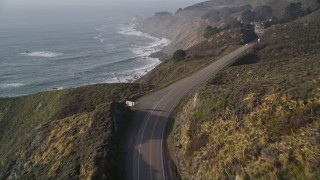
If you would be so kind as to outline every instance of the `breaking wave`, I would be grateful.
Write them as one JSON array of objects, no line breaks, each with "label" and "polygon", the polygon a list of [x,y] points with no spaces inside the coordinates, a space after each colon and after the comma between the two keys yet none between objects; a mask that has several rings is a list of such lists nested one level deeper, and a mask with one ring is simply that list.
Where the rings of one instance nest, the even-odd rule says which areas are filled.
[{"label": "breaking wave", "polygon": [[24,84],[20,83],[10,83],[6,84],[0,84],[0,87],[5,88],[14,88],[24,86]]},{"label": "breaking wave", "polygon": [[42,57],[49,58],[58,57],[64,54],[61,53],[48,51],[34,51],[32,52],[27,52],[21,53],[19,54],[23,56],[36,57]]}]

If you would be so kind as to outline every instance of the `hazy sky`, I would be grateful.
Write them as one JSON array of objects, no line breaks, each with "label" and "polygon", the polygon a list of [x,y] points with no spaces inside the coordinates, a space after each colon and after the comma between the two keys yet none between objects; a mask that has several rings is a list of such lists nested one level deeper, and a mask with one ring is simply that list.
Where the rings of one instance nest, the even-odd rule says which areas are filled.
[{"label": "hazy sky", "polygon": [[72,7],[86,6],[90,7],[91,6],[126,6],[128,7],[133,5],[137,3],[139,4],[143,3],[151,5],[153,4],[156,6],[162,5],[158,8],[161,8],[161,6],[168,6],[173,5],[175,6],[180,5],[182,8],[192,4],[204,1],[206,0],[0,0],[0,11],[5,8],[26,7],[31,7],[50,6],[54,7],[61,6],[74,6]]},{"label": "hazy sky", "polygon": [[80,4],[111,4],[109,5],[115,4],[126,3],[143,2],[150,3],[154,2],[155,3],[159,2],[166,3],[179,2],[182,4],[187,4],[205,1],[206,0],[0,0],[0,5],[22,5],[41,4],[62,4],[60,5],[67,4],[75,4],[73,5]]},{"label": "hazy sky", "polygon": [[149,16],[158,11],[166,11],[175,12],[179,8],[183,8],[190,5],[200,2],[205,0],[0,0],[0,17],[4,13],[18,13],[22,16],[33,14],[46,13],[50,13],[57,14],[62,12],[65,13],[69,13],[75,11],[86,13],[91,13],[107,11],[111,14],[127,13],[128,15],[132,15]]}]

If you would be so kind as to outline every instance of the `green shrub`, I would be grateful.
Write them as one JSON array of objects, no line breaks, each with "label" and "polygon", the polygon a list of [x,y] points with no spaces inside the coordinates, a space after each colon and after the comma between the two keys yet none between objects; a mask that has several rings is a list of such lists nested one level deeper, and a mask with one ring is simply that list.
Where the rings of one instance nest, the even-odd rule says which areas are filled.
[{"label": "green shrub", "polygon": [[299,2],[297,3],[290,3],[290,5],[288,5],[285,9],[284,14],[284,18],[286,19],[291,20],[295,19],[304,15],[304,12],[302,8],[302,4]]},{"label": "green shrub", "polygon": [[182,50],[178,50],[176,51],[175,51],[173,55],[173,59],[178,61],[183,60],[185,59],[187,54],[186,55],[186,51]]},{"label": "green shrub", "polygon": [[263,6],[259,6],[254,10],[255,14],[255,20],[258,21],[265,21],[270,18],[272,17],[273,11],[271,7],[270,6],[262,5]]},{"label": "green shrub", "polygon": [[210,38],[211,37],[215,34],[220,32],[218,28],[216,27],[213,28],[212,26],[208,25],[205,29],[203,36],[206,38]]},{"label": "green shrub", "polygon": [[240,16],[240,21],[243,23],[248,24],[254,21],[256,13],[255,15],[255,12],[252,11],[248,9],[248,10],[243,11]]}]

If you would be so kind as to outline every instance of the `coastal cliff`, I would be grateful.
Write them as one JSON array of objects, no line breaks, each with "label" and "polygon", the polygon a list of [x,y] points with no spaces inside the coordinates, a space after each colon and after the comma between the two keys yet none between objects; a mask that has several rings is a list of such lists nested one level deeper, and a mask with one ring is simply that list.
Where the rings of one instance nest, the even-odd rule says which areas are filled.
[{"label": "coastal cliff", "polygon": [[[155,15],[142,20],[137,25],[137,29],[157,37],[164,37],[171,40],[171,44],[162,50],[166,53],[170,55],[175,51],[179,49],[187,49],[203,41],[204,40],[203,35],[205,27],[209,25],[216,27],[221,27],[234,22],[234,20],[239,18],[241,14],[244,10],[254,10],[262,6],[267,6],[272,8],[272,15],[277,18],[283,18],[284,8],[289,4],[297,1],[293,0],[278,1],[272,0],[212,0],[210,1],[203,2],[181,9],[183,8],[178,9],[174,14],[169,12],[163,12],[155,13]],[[316,0],[301,0],[304,9],[310,8],[312,10],[319,6],[318,5]]]}]

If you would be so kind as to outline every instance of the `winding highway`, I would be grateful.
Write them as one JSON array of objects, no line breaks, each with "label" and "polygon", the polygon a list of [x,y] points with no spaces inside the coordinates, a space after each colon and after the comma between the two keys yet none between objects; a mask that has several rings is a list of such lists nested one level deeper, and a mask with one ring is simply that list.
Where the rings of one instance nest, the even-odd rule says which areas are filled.
[{"label": "winding highway", "polygon": [[256,42],[252,42],[239,48],[204,68],[181,80],[163,89],[140,98],[135,108],[136,112],[130,130],[128,137],[125,176],[126,180],[152,180],[173,179],[168,162],[166,150],[166,133],[165,133],[167,121],[170,119],[170,115],[179,102],[192,93],[202,84],[231,62],[242,53],[253,46]]}]

